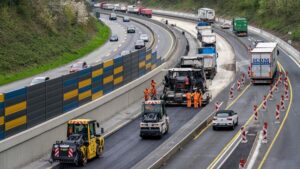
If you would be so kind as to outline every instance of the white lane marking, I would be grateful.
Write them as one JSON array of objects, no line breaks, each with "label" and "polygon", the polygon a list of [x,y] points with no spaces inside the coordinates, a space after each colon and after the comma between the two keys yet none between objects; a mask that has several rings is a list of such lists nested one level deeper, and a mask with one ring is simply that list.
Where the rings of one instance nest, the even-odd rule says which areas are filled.
[{"label": "white lane marking", "polygon": [[[240,139],[236,139],[238,140],[237,143],[236,142],[236,141],[232,143],[219,159],[223,158],[223,156],[227,155],[220,164],[221,165],[217,166],[217,169],[219,169],[221,166],[222,168],[222,166],[227,160],[239,144],[241,141],[241,137]],[[230,152],[226,153],[229,149],[231,146],[232,148]],[[215,165],[211,167],[213,167],[217,164],[219,160],[215,163]],[[234,143],[235,143],[237,144],[233,146],[235,147],[232,147]]]},{"label": "white lane marking", "polygon": [[256,146],[253,154],[250,160],[249,161],[247,168],[248,169],[252,169],[254,164],[255,164],[255,162],[258,156],[260,147],[261,147],[262,136],[262,132],[260,132],[259,137],[258,141],[257,139],[258,142]]}]

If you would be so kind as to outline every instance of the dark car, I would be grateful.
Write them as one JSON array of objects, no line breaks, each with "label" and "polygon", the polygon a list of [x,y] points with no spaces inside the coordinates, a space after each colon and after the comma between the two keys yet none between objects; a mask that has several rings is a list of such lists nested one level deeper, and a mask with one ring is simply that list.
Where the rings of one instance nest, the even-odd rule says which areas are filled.
[{"label": "dark car", "polygon": [[144,47],[145,47],[145,43],[144,40],[137,40],[135,43],[135,49],[140,49]]},{"label": "dark car", "polygon": [[123,18],[123,22],[130,22],[130,18],[126,16]]},{"label": "dark car", "polygon": [[129,26],[127,29],[127,33],[135,33],[135,27],[133,26]]},{"label": "dark car", "polygon": [[118,41],[118,36],[115,34],[110,37],[110,41],[113,42]]}]

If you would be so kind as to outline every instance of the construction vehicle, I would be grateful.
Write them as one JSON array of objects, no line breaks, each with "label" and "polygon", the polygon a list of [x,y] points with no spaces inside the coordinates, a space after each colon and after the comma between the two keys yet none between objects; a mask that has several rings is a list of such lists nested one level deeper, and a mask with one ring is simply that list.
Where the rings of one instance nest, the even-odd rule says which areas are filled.
[{"label": "construction vehicle", "polygon": [[246,18],[236,17],[237,18],[233,18],[232,23],[233,32],[238,36],[247,36],[248,34],[248,22]]},{"label": "construction vehicle", "polygon": [[269,84],[273,83],[274,77],[276,76],[277,70],[277,60],[279,53],[277,45],[277,43],[271,42],[258,42],[256,46],[251,52],[251,67],[250,78],[252,83],[254,84],[261,83],[265,83]]},{"label": "construction vehicle", "polygon": [[[163,93],[160,98],[166,102],[166,104],[186,104],[186,93],[198,90],[202,93],[202,97],[203,105],[205,105],[209,103],[211,96],[208,90],[208,82],[206,79],[206,77],[203,69],[185,68],[172,68],[167,70],[168,72],[166,76],[165,74],[164,85]],[[186,83],[188,79],[188,86]]]},{"label": "construction vehicle", "polygon": [[208,8],[201,8],[199,9],[198,10],[198,16],[199,20],[204,21],[206,21],[210,23],[214,23],[215,21],[215,10]]},{"label": "construction vehicle", "polygon": [[76,166],[81,165],[83,166],[86,165],[87,161],[96,157],[100,157],[104,150],[104,138],[101,134],[103,134],[103,127],[100,134],[96,133],[96,127],[99,128],[99,123],[94,120],[88,119],[76,119],[68,121],[67,134],[67,141],[57,141],[52,147],[51,160],[52,162],[57,161],[62,164],[67,163],[72,163],[76,165]]},{"label": "construction vehicle", "polygon": [[168,133],[169,129],[169,118],[166,112],[165,103],[163,100],[150,100],[143,102],[142,109],[142,116],[140,124],[140,137],[144,138],[148,136],[156,136],[161,138],[162,136],[163,135]]}]

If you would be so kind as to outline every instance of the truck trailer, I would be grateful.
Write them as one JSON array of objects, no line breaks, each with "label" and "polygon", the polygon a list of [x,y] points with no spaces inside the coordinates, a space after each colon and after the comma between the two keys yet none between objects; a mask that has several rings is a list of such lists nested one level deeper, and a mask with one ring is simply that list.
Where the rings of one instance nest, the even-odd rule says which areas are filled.
[{"label": "truck trailer", "polygon": [[277,45],[277,43],[269,42],[261,42],[263,43],[258,43],[255,48],[251,51],[251,71],[250,75],[251,81],[254,84],[261,83],[265,83],[269,84],[273,83],[274,77],[276,76],[277,70],[277,58],[279,53]]},{"label": "truck trailer", "polygon": [[248,22],[246,18],[237,17],[232,20],[232,25],[233,29],[232,29],[234,33],[238,36],[247,36],[248,34]]},{"label": "truck trailer", "polygon": [[203,68],[207,78],[208,79],[212,80],[215,76],[217,72],[217,60],[218,54],[215,47],[201,47],[203,48],[198,48],[198,55],[197,55],[202,62],[203,64]]}]

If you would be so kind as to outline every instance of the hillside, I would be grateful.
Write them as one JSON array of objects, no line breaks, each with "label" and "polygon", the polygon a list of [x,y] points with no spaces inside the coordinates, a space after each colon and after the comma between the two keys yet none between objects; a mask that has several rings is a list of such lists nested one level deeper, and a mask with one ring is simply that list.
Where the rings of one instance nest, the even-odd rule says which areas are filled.
[{"label": "hillside", "polygon": [[[143,0],[141,5],[162,9],[166,9],[184,11],[196,13],[199,7],[209,7],[215,9],[218,16],[221,16],[230,19],[235,16],[240,16],[248,18],[251,24],[267,30],[277,35],[286,40],[288,39],[292,39],[295,46],[300,50],[300,0]],[[122,0],[128,2],[133,2],[130,0]],[[288,32],[292,32],[292,35],[288,35]]]},{"label": "hillside", "polygon": [[22,0],[1,0],[0,5],[0,85],[16,80],[30,76],[51,69],[69,62],[85,55],[105,43],[108,38],[110,31],[108,27],[98,22],[93,18],[89,16],[89,12],[86,5],[83,0],[36,0],[32,1]]}]

